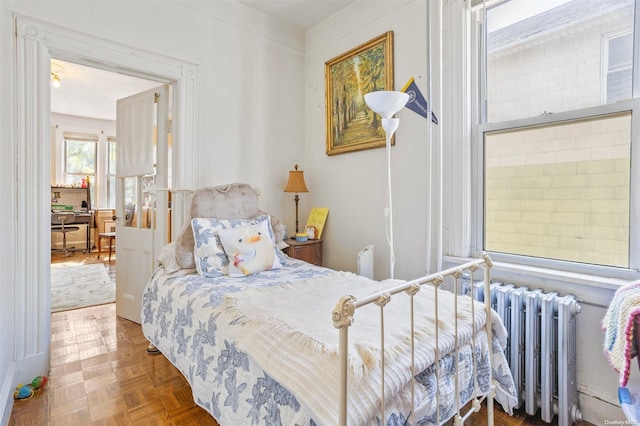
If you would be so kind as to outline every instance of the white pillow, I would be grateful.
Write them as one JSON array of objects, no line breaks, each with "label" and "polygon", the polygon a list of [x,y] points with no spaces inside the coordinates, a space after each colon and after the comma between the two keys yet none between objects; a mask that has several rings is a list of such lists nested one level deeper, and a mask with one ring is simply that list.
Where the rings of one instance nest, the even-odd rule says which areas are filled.
[{"label": "white pillow", "polygon": [[[227,219],[205,218],[194,218],[191,222],[195,242],[194,247],[195,266],[198,273],[204,277],[215,277],[228,274],[228,267],[229,261],[222,245],[219,239],[219,231],[225,229],[233,229],[249,224],[255,224],[264,222],[267,224],[271,240],[274,241],[273,233],[271,229],[269,215],[265,214],[252,219]],[[278,249],[276,255],[277,255],[282,265],[284,262],[284,256]]]},{"label": "white pillow", "polygon": [[167,273],[173,273],[183,268],[178,264],[176,256],[176,244],[174,241],[163,246],[159,253],[157,257],[157,261],[162,265]]},{"label": "white pillow", "polygon": [[232,277],[240,277],[272,269],[277,269],[282,267],[276,254],[276,249],[272,238],[269,231],[269,221],[262,221],[254,224],[247,224],[243,226],[235,228],[219,230],[219,236],[228,260],[228,275]]}]

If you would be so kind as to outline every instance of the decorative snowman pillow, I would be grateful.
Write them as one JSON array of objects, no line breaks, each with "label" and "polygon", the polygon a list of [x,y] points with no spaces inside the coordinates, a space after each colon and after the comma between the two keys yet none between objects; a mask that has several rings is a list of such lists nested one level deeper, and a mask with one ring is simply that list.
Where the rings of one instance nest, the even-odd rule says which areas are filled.
[{"label": "decorative snowman pillow", "polygon": [[261,221],[257,223],[248,223],[240,227],[225,229],[221,229],[217,232],[229,262],[228,267],[228,275],[232,277],[240,277],[272,269],[280,269],[282,265],[276,253],[276,249],[272,239],[268,221]]}]

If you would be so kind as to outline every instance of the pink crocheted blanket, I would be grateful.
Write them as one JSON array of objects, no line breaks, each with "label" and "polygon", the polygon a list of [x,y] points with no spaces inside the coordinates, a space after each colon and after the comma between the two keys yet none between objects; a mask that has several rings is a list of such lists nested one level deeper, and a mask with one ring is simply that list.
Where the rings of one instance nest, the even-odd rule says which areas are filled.
[{"label": "pink crocheted blanket", "polygon": [[637,319],[640,324],[640,280],[621,287],[616,292],[602,322],[602,328],[605,333],[604,350],[610,365],[620,376],[620,385],[624,387],[627,383],[630,371],[631,359],[637,355],[636,351],[637,345],[635,327]]}]

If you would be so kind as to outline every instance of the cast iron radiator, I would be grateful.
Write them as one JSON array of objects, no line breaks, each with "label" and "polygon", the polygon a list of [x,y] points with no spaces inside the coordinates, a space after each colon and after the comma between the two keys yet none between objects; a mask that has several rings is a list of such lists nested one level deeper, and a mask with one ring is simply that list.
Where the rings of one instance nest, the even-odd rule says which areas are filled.
[{"label": "cast iron radiator", "polygon": [[[527,414],[535,416],[539,408],[542,420],[548,423],[552,422],[555,415],[559,426],[567,426],[583,419],[577,404],[576,367],[576,315],[582,310],[574,295],[560,296],[555,292],[545,293],[540,289],[532,290],[512,284],[491,283],[491,306],[500,315],[509,334],[508,344],[506,354],[519,395],[518,408],[524,403],[524,408]],[[483,282],[474,282],[474,297],[480,301],[484,301]],[[468,281],[465,292],[470,293]]]}]

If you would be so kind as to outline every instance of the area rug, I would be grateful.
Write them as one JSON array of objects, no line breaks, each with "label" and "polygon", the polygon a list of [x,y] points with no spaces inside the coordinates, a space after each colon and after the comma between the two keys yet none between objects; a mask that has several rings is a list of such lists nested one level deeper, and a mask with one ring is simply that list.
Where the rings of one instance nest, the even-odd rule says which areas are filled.
[{"label": "area rug", "polygon": [[103,264],[72,265],[51,265],[51,312],[55,312],[115,302],[115,285],[111,280]]}]

